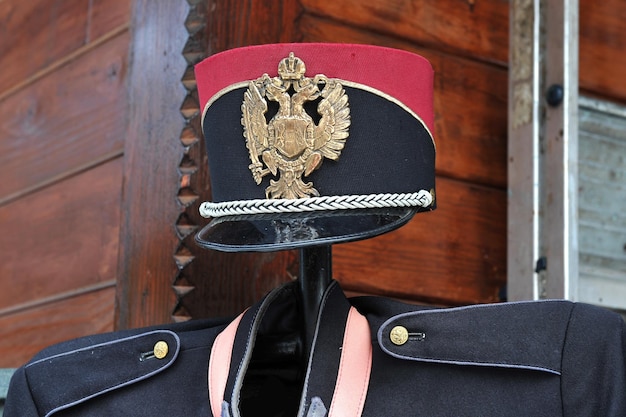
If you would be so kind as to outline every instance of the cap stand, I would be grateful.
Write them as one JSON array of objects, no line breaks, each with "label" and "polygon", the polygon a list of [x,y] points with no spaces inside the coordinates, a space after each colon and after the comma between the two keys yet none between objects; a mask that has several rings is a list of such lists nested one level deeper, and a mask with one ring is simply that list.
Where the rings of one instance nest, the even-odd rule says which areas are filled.
[{"label": "cap stand", "polygon": [[302,305],[302,316],[303,330],[302,339],[305,356],[303,357],[308,358],[312,345],[315,334],[317,319],[321,302],[325,292],[332,279],[331,245],[323,245],[319,246],[304,247],[299,250],[300,259],[299,276],[299,288]]}]

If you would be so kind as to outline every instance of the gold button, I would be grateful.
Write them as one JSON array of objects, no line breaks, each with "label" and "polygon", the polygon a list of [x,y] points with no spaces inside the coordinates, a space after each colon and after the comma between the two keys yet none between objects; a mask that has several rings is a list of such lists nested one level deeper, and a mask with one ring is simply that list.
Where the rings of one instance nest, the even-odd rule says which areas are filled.
[{"label": "gold button", "polygon": [[390,338],[391,342],[398,346],[402,345],[406,343],[409,337],[409,335],[408,331],[405,327],[401,326],[396,326],[391,330],[390,334]]},{"label": "gold button", "polygon": [[167,343],[164,341],[158,341],[154,346],[153,350],[154,356],[158,359],[162,359],[166,357],[168,353],[169,348]]}]

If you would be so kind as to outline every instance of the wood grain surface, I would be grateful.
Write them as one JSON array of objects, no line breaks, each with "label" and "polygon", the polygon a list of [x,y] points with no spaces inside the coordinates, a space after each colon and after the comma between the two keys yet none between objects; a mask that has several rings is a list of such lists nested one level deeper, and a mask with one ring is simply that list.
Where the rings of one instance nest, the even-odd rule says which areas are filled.
[{"label": "wood grain surface", "polygon": [[118,250],[122,169],[122,158],[117,158],[98,167],[6,205],[0,207],[0,223],[3,229],[0,238],[0,275],[3,279],[3,289],[0,293],[0,310],[7,310],[28,302],[104,282],[115,281]]},{"label": "wood grain surface", "polygon": [[40,78],[49,70],[71,59],[83,49],[88,49],[99,43],[99,38],[110,36],[111,31],[115,34],[128,29],[131,0],[31,0],[27,1],[11,0],[3,0],[0,4],[0,41],[1,61],[12,64],[4,65],[0,75],[0,99],[8,91],[22,90],[34,78]]},{"label": "wood grain surface", "polygon": [[0,184],[0,204],[7,202],[59,179],[77,173],[103,161],[122,154],[127,120],[127,112],[125,84],[126,80],[128,33],[124,32],[96,49],[92,50],[50,73],[22,90],[16,92],[0,101],[0,135],[0,177],[4,179]]},{"label": "wood grain surface", "polygon": [[626,33],[623,22],[626,21],[626,2],[619,0],[608,0],[600,2],[592,0],[580,0],[579,4],[580,10],[579,28],[580,36],[579,61],[580,61],[579,74],[581,90],[588,94],[605,98],[622,103],[626,103],[626,81],[622,73],[626,67],[626,57],[623,52],[626,48]]},{"label": "wood grain surface", "polygon": [[130,37],[128,32],[131,0],[2,0],[0,4],[0,177],[0,280],[3,289],[0,293],[0,367],[18,367],[37,351],[58,341],[113,329],[117,272],[124,143],[128,120],[126,87]]},{"label": "wood grain surface", "polygon": [[[501,0],[426,0],[414,1],[392,0],[345,0],[341,1],[301,0],[306,15],[319,16],[359,32],[367,32],[404,40],[413,44],[453,55],[468,57],[474,60],[493,62],[505,65],[508,61],[508,25],[509,3]],[[336,36],[337,43],[344,40]]]},{"label": "wood grain surface", "polygon": [[71,296],[63,299],[41,305],[37,308],[24,310],[7,315],[0,315],[0,367],[17,367],[24,363],[42,349],[50,345],[86,335],[111,331],[113,330],[113,319],[115,304],[115,286],[105,288]]}]

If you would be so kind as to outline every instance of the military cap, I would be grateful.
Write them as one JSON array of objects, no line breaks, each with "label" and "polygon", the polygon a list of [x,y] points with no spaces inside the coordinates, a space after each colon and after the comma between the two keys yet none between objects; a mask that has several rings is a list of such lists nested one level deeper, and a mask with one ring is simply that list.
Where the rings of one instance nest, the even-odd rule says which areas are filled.
[{"label": "military cap", "polygon": [[261,45],[234,49],[210,56],[195,67],[211,183],[212,200],[201,204],[200,213],[211,220],[195,237],[202,247],[227,251],[268,251],[351,241],[374,236],[404,225],[417,211],[432,210],[435,206],[435,147],[433,137],[433,70],[428,61],[419,55],[391,48],[350,44],[303,44]]}]

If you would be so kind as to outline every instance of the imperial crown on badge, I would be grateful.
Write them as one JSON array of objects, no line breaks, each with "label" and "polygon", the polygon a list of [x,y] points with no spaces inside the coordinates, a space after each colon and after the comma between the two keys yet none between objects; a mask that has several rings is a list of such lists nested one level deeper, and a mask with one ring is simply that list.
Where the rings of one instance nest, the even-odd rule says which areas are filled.
[{"label": "imperial crown on badge", "polygon": [[[241,121],[251,162],[249,168],[256,183],[260,184],[263,177],[269,174],[278,176],[277,180],[270,179],[270,184],[266,189],[266,199],[290,199],[316,197],[320,195],[311,182],[306,183],[301,179],[320,167],[324,157],[334,160],[338,159],[349,135],[350,117],[348,98],[340,81],[318,74],[311,78],[305,77],[305,63],[291,52],[288,57],[281,60],[278,66],[278,77],[271,78],[266,74],[250,82],[241,107],[242,113]],[[268,100],[279,105],[276,114],[268,120]],[[305,107],[316,106],[317,115],[307,113]],[[319,120],[316,125],[314,117]]]}]

